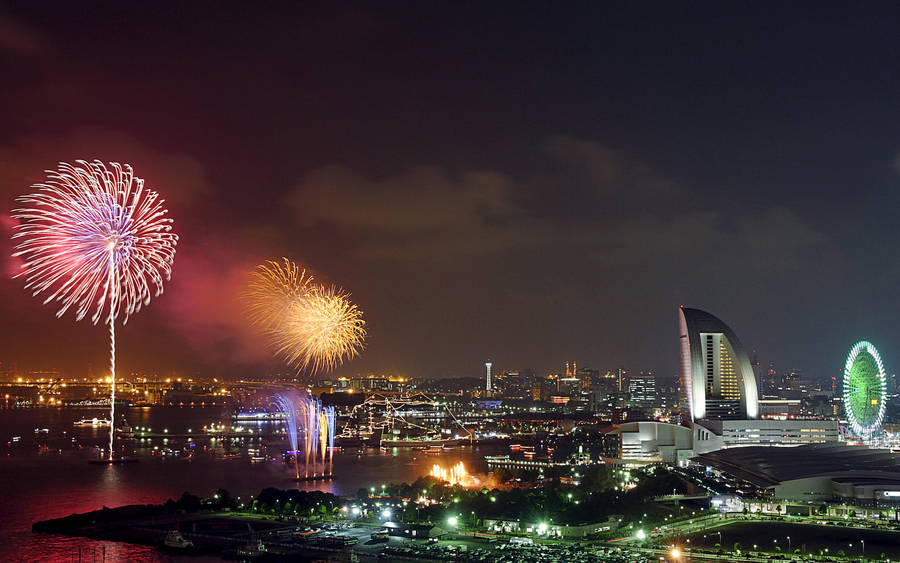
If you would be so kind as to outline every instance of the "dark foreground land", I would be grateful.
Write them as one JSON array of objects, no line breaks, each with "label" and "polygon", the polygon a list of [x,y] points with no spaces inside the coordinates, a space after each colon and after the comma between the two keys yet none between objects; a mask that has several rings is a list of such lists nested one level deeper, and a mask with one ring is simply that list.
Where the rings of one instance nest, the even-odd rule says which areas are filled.
[{"label": "dark foreground land", "polygon": [[132,505],[112,509],[108,508],[35,523],[31,529],[36,532],[88,537],[94,539],[124,542],[163,547],[164,539],[170,530],[179,530],[184,538],[192,542],[195,547],[176,551],[197,554],[217,554],[227,558],[247,558],[240,551],[256,546],[264,538],[265,553],[252,553],[253,558],[306,561],[313,559],[326,559],[330,561],[350,561],[350,554],[333,543],[318,541],[297,542],[293,536],[297,524],[276,521],[223,512],[206,512],[188,513],[163,505]]},{"label": "dark foreground land", "polygon": [[[169,530],[178,529],[185,539],[192,541],[195,547],[183,553],[220,555],[225,558],[248,560],[367,562],[386,561],[435,561],[486,562],[490,561],[529,562],[571,561],[576,563],[601,560],[619,563],[650,560],[649,555],[613,546],[591,546],[568,543],[519,545],[454,534],[432,542],[395,537],[373,540],[372,535],[379,528],[360,524],[331,524],[299,525],[295,522],[226,511],[214,511],[187,513],[166,505],[134,505],[111,509],[106,509],[39,522],[33,525],[33,532],[62,534],[161,547]],[[261,541],[265,547],[265,552],[246,552],[248,548],[257,546]]]}]

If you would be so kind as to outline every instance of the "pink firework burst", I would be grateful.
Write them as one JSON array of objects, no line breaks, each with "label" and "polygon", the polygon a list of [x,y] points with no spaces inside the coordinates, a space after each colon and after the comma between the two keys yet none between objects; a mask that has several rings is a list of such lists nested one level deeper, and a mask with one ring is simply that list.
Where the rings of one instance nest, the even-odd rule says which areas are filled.
[{"label": "pink firework burst", "polygon": [[15,277],[23,277],[35,296],[46,295],[43,303],[60,302],[57,316],[61,316],[73,306],[79,321],[92,311],[91,321],[96,324],[106,311],[108,321],[123,315],[125,320],[163,291],[163,281],[170,278],[178,237],[172,230],[172,223],[157,192],[144,187],[144,180],[134,176],[131,166],[111,163],[76,161],[75,165],[60,163],[56,171],[47,171],[46,182],[32,186],[40,189],[36,193],[18,197],[17,201],[28,206],[14,210],[12,216],[20,221],[12,237],[19,240],[13,255],[24,260],[23,268]]}]

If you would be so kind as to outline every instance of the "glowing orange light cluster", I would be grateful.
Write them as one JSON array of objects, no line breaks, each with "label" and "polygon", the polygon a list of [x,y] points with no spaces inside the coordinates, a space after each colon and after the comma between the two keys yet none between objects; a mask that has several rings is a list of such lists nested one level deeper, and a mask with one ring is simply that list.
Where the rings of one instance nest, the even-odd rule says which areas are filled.
[{"label": "glowing orange light cluster", "polygon": [[468,475],[462,462],[461,461],[450,467],[450,470],[443,469],[440,465],[436,464],[431,468],[430,476],[440,479],[447,482],[451,485],[459,484]]}]

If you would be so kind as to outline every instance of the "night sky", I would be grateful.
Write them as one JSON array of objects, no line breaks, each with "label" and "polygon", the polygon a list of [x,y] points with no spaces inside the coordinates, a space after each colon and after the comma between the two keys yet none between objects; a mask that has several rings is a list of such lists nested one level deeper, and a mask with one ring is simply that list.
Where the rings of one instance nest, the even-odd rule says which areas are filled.
[{"label": "night sky", "polygon": [[[602,370],[620,366],[672,375],[677,369],[676,309],[679,304],[708,310],[728,323],[761,360],[821,377],[837,374],[852,343],[864,337],[878,345],[891,373],[900,365],[900,313],[897,216],[900,188],[900,4],[884,2],[535,3],[507,2],[220,3],[71,3],[17,2],[0,8],[0,190],[6,210],[59,160],[94,159],[128,163],[167,199],[181,239],[167,291],[120,330],[119,365],[125,370],[231,377],[268,373],[279,366],[248,331],[234,299],[246,269],[265,259],[286,256],[307,265],[319,279],[347,288],[367,315],[368,350],[335,373],[384,372],[426,377],[480,375],[488,355],[499,369],[559,370],[567,359]],[[59,369],[76,376],[101,372],[106,352],[104,328],[59,318],[8,276],[17,266],[8,258],[0,291],[0,358],[4,369]],[[10,255],[8,234],[0,250]]]}]

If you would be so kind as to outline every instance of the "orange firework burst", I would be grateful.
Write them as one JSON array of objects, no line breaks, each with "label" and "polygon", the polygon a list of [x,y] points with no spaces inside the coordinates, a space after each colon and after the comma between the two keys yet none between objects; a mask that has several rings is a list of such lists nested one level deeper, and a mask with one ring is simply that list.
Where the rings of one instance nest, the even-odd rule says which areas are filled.
[{"label": "orange firework burst", "polygon": [[305,270],[286,258],[282,258],[282,262],[270,261],[257,267],[250,275],[250,282],[244,296],[250,322],[266,331],[280,331],[287,319],[289,312],[297,300],[306,297],[312,289],[312,276],[307,275]]},{"label": "orange firework burst", "polygon": [[304,297],[293,301],[281,330],[277,330],[275,342],[278,354],[299,371],[308,370],[314,372],[331,369],[358,355],[363,348],[366,335],[365,322],[362,317],[362,311],[350,301],[350,294],[333,287],[314,286]]},{"label": "orange firework burst", "polygon": [[247,290],[244,295],[250,321],[265,332],[277,354],[299,371],[314,372],[331,369],[356,356],[363,349],[366,332],[362,312],[350,300],[350,294],[338,288],[313,284],[313,278],[286,257],[282,262],[269,261],[254,270]]}]

